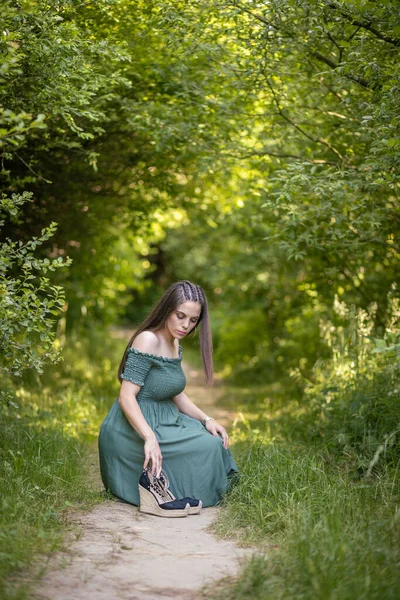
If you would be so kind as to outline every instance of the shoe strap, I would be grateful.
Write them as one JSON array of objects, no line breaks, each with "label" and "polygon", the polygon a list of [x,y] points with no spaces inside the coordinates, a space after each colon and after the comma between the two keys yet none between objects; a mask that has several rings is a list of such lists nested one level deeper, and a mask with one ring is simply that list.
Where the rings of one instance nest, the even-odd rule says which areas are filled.
[{"label": "shoe strap", "polygon": [[151,490],[156,496],[158,498],[164,502],[168,502],[172,500],[172,499],[166,488],[165,484],[162,478],[158,478],[154,475],[153,475],[149,469],[147,469],[148,476]]}]

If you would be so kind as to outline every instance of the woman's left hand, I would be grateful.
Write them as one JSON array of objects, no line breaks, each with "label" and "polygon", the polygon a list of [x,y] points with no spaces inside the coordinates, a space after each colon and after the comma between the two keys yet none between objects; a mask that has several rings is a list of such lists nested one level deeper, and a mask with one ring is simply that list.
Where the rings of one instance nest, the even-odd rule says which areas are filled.
[{"label": "woman's left hand", "polygon": [[225,449],[227,449],[229,445],[229,438],[225,428],[216,421],[211,420],[206,422],[206,429],[213,435],[219,438],[219,433],[222,437],[222,441]]}]

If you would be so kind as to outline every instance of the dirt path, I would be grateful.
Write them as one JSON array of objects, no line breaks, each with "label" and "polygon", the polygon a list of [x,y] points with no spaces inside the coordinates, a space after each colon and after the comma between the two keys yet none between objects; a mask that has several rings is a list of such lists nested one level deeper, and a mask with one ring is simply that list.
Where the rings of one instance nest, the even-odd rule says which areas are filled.
[{"label": "dirt path", "polygon": [[[158,600],[162,598],[173,598],[177,600],[198,600],[201,596],[200,587],[224,576],[235,574],[241,561],[250,551],[236,547],[231,541],[219,540],[207,531],[208,526],[214,521],[218,513],[218,508],[203,509],[201,514],[179,519],[162,519],[140,513],[136,507],[116,501],[108,501],[96,507],[92,512],[74,518],[80,529],[80,538],[73,542],[68,552],[60,553],[51,561],[47,572],[35,591],[35,597],[41,600]],[[205,390],[200,372],[183,363],[188,382],[188,393],[195,402],[225,425],[232,421],[234,414],[219,408],[216,403],[223,390],[217,386],[211,390]],[[98,473],[97,455],[93,455],[93,473]],[[101,491],[102,487],[99,479],[97,486]]]}]

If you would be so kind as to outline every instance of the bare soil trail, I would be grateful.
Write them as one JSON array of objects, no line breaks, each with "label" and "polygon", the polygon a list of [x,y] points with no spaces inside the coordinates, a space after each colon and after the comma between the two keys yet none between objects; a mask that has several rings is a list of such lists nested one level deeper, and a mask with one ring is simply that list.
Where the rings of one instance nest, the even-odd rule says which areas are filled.
[{"label": "bare soil trail", "polygon": [[[232,541],[218,539],[206,530],[217,516],[219,509],[215,507],[202,510],[201,514],[177,519],[161,518],[140,513],[136,507],[117,501],[110,500],[99,505],[90,513],[73,516],[73,522],[78,526],[79,532],[66,551],[57,554],[50,560],[46,575],[41,579],[34,592],[35,598],[42,600],[158,600],[164,598],[173,598],[177,600],[197,600],[202,597],[201,587],[226,576],[234,576],[244,558],[252,550],[237,547]],[[200,371],[182,363],[188,382],[187,393],[196,403],[226,426],[232,423],[233,413],[218,407],[218,398],[223,392],[221,385],[206,391]],[[94,487],[102,491],[96,450],[91,462]]]}]

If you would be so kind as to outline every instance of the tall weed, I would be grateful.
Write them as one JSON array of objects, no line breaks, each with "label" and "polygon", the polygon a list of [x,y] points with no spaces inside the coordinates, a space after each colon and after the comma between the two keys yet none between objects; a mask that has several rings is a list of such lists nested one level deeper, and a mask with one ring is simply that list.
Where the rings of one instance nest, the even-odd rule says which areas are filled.
[{"label": "tall weed", "polygon": [[347,306],[336,298],[334,308],[341,321],[340,325],[328,321],[321,324],[321,333],[332,353],[330,361],[318,361],[314,367],[312,379],[305,383],[303,402],[309,407],[308,416],[313,418],[317,435],[323,437],[330,451],[339,455],[362,475],[385,463],[395,465],[400,455],[400,367],[399,300],[392,292],[388,297],[389,315],[388,326],[382,339],[373,338],[376,305],[371,305],[368,311]]}]

